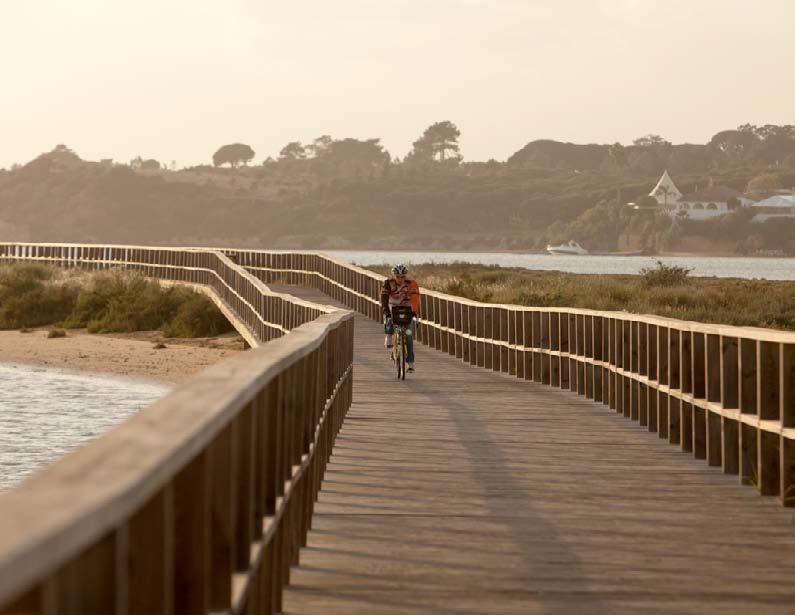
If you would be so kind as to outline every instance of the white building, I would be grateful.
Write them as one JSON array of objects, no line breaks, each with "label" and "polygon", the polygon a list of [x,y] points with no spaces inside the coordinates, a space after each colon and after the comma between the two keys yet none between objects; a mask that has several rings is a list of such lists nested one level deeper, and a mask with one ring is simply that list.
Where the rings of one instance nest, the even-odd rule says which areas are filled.
[{"label": "white building", "polygon": [[666,170],[655,187],[649,194],[668,210],[672,217],[684,217],[696,220],[704,220],[721,216],[731,212],[736,204],[743,207],[749,206],[754,201],[743,196],[738,192],[730,188],[714,185],[711,181],[705,189],[699,190],[683,195]]},{"label": "white building", "polygon": [[648,195],[656,199],[659,204],[667,207],[672,206],[682,197],[682,194],[676,186],[666,170],[656,185]]},{"label": "white building", "polygon": [[756,213],[751,220],[753,222],[764,222],[771,219],[780,218],[795,218],[795,193],[788,195],[777,195],[752,204],[750,207]]},{"label": "white building", "polygon": [[711,185],[703,190],[697,190],[682,196],[678,201],[672,214],[696,220],[703,220],[720,216],[730,213],[733,209],[729,203],[733,203],[743,206],[751,201],[741,196],[739,192],[727,187]]}]

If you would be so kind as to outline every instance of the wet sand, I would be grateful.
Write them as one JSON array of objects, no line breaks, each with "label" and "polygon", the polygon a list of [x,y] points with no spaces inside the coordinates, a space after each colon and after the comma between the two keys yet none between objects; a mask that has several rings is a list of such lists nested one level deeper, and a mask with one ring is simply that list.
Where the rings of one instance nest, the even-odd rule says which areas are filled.
[{"label": "wet sand", "polygon": [[[243,350],[243,341],[238,335],[212,338],[184,339],[163,338],[159,332],[139,332],[128,334],[89,334],[84,330],[67,330],[65,338],[47,338],[48,329],[35,329],[28,333],[17,331],[0,331],[0,362],[20,363],[87,372],[132,376],[170,384],[178,384],[184,382],[203,369]],[[153,348],[159,341],[167,346],[160,349]]]}]

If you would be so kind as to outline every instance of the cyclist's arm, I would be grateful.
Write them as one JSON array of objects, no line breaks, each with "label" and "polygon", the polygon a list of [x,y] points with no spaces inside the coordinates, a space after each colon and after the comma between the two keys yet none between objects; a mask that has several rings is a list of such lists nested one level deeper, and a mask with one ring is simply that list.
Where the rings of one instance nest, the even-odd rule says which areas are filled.
[{"label": "cyclist's arm", "polygon": [[382,308],[382,313],[386,316],[390,316],[389,300],[390,292],[389,281],[385,280],[382,286],[381,291],[380,300]]},{"label": "cyclist's arm", "polygon": [[409,289],[408,293],[412,308],[415,315],[419,314],[420,302],[420,294],[419,287],[416,281],[411,280],[409,284]]}]

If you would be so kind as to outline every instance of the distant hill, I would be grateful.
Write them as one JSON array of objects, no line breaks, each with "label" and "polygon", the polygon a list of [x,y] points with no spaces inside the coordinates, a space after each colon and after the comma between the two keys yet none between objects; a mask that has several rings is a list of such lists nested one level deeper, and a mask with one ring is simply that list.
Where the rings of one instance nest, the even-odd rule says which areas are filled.
[{"label": "distant hill", "polygon": [[[407,156],[403,161],[391,160],[376,141],[329,140],[334,156],[306,155],[289,144],[300,155],[250,166],[218,167],[208,165],[176,171],[159,168],[155,160],[131,165],[84,161],[63,145],[20,167],[0,172],[0,239],[198,245],[232,244],[242,246],[283,248],[486,249],[540,250],[550,241],[573,238],[592,249],[618,249],[633,241],[654,249],[676,249],[677,236],[716,230],[672,228],[670,216],[633,217],[623,204],[647,195],[663,169],[669,169],[684,192],[710,181],[743,191],[749,181],[763,173],[785,187],[795,185],[795,136],[777,151],[781,160],[772,165],[755,160],[761,137],[741,156],[728,145],[672,145],[650,134],[649,141],[630,146],[562,143],[548,140],[530,142],[506,161],[473,162]],[[778,248],[759,225],[746,228],[731,245],[742,250],[741,239],[750,232],[760,234],[753,245]]]}]

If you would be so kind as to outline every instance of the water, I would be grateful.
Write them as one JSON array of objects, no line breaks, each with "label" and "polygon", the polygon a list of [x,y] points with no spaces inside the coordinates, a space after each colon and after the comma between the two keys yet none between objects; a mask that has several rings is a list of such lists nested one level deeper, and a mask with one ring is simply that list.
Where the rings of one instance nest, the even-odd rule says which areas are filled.
[{"label": "water", "polygon": [[554,270],[575,273],[600,274],[637,274],[643,267],[656,267],[656,261],[660,260],[669,265],[677,265],[692,268],[691,276],[706,276],[795,281],[795,258],[704,257],[700,256],[653,257],[647,256],[562,256],[543,254],[443,252],[364,251],[326,250],[325,253],[338,259],[364,266],[400,262],[417,264],[431,262],[440,264],[458,262],[544,270]]},{"label": "water", "polygon": [[54,461],[66,453],[101,435],[131,415],[169,392],[171,387],[127,378],[86,375],[39,367],[0,363],[0,491],[18,483],[36,470]]}]

